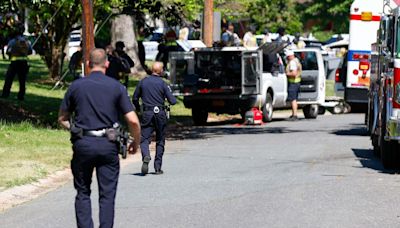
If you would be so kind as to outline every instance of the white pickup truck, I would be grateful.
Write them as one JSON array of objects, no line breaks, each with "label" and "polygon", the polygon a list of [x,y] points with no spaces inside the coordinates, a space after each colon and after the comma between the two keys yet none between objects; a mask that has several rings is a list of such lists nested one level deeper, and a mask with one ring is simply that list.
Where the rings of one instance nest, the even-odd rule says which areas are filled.
[{"label": "white pickup truck", "polygon": [[[192,117],[195,125],[204,125],[207,121],[209,111],[219,114],[240,114],[244,116],[245,112],[254,107],[261,108],[264,123],[271,121],[274,109],[290,108],[290,104],[286,102],[287,96],[287,78],[284,72],[284,64],[279,56],[285,47],[286,43],[267,43],[256,50],[247,50],[241,47],[219,49],[209,48],[202,49],[192,52],[175,52],[170,54],[170,72],[173,91],[175,95],[182,95],[185,107],[192,109]],[[316,118],[318,114],[318,107],[325,102],[325,80],[324,63],[319,49],[295,49],[295,54],[302,64],[303,68],[301,87],[298,102],[303,111],[306,118]]]}]

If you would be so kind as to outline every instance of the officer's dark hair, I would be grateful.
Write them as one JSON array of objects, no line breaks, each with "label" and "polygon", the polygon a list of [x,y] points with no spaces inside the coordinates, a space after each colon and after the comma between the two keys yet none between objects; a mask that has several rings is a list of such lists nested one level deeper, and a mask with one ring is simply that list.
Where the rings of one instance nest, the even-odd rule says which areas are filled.
[{"label": "officer's dark hair", "polygon": [[201,22],[199,20],[195,20],[193,23],[193,27],[196,28],[200,28],[201,26]]},{"label": "officer's dark hair", "polygon": [[118,49],[122,50],[125,46],[124,42],[122,41],[117,41],[115,45],[116,49]]},{"label": "officer's dark hair", "polygon": [[23,35],[25,29],[24,24],[23,24],[19,22],[15,24],[14,34],[15,36],[19,36]]},{"label": "officer's dark hair", "polygon": [[102,67],[106,67],[105,65],[107,61],[107,56],[104,49],[96,48],[90,52],[89,63],[89,67],[92,68],[95,66]]},{"label": "officer's dark hair", "polygon": [[284,35],[285,31],[285,28],[283,27],[279,27],[277,31],[278,34],[280,35]]}]

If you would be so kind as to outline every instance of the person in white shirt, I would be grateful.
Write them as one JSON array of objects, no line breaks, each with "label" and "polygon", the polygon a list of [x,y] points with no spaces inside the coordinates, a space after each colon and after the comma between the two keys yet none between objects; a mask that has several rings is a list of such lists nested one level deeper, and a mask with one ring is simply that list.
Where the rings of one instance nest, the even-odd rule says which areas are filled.
[{"label": "person in white shirt", "polygon": [[257,43],[256,38],[254,34],[255,34],[255,28],[252,26],[250,26],[248,32],[246,32],[243,38],[243,46],[246,48],[254,48],[258,46]]}]

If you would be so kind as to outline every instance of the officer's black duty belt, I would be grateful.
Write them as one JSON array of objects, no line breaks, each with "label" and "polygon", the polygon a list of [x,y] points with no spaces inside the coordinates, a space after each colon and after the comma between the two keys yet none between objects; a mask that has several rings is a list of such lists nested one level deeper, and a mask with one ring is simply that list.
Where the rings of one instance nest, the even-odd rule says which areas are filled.
[{"label": "officer's black duty belt", "polygon": [[101,137],[105,137],[106,135],[106,129],[103,129],[99,130],[84,130],[83,133],[84,136]]},{"label": "officer's black duty belt", "polygon": [[161,109],[162,110],[166,110],[168,108],[165,106],[143,106],[143,111],[153,111],[155,113],[159,113]]}]

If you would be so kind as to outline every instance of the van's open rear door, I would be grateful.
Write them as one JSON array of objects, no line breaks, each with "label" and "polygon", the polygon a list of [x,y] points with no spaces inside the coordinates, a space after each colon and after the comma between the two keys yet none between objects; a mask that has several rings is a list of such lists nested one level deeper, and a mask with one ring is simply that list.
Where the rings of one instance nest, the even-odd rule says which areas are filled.
[{"label": "van's open rear door", "polygon": [[173,93],[175,96],[182,95],[183,95],[184,79],[185,75],[190,75],[194,74],[195,70],[193,69],[195,68],[194,53],[192,52],[172,52],[169,54],[170,72],[171,88]]},{"label": "van's open rear door", "polygon": [[258,50],[263,50],[261,51],[265,54],[274,54],[279,53],[285,48],[289,45],[289,43],[283,42],[267,42],[258,47]]},{"label": "van's open rear door", "polygon": [[260,83],[262,71],[262,53],[259,51],[246,51],[242,53],[242,94],[247,95],[259,94],[260,92]]}]

